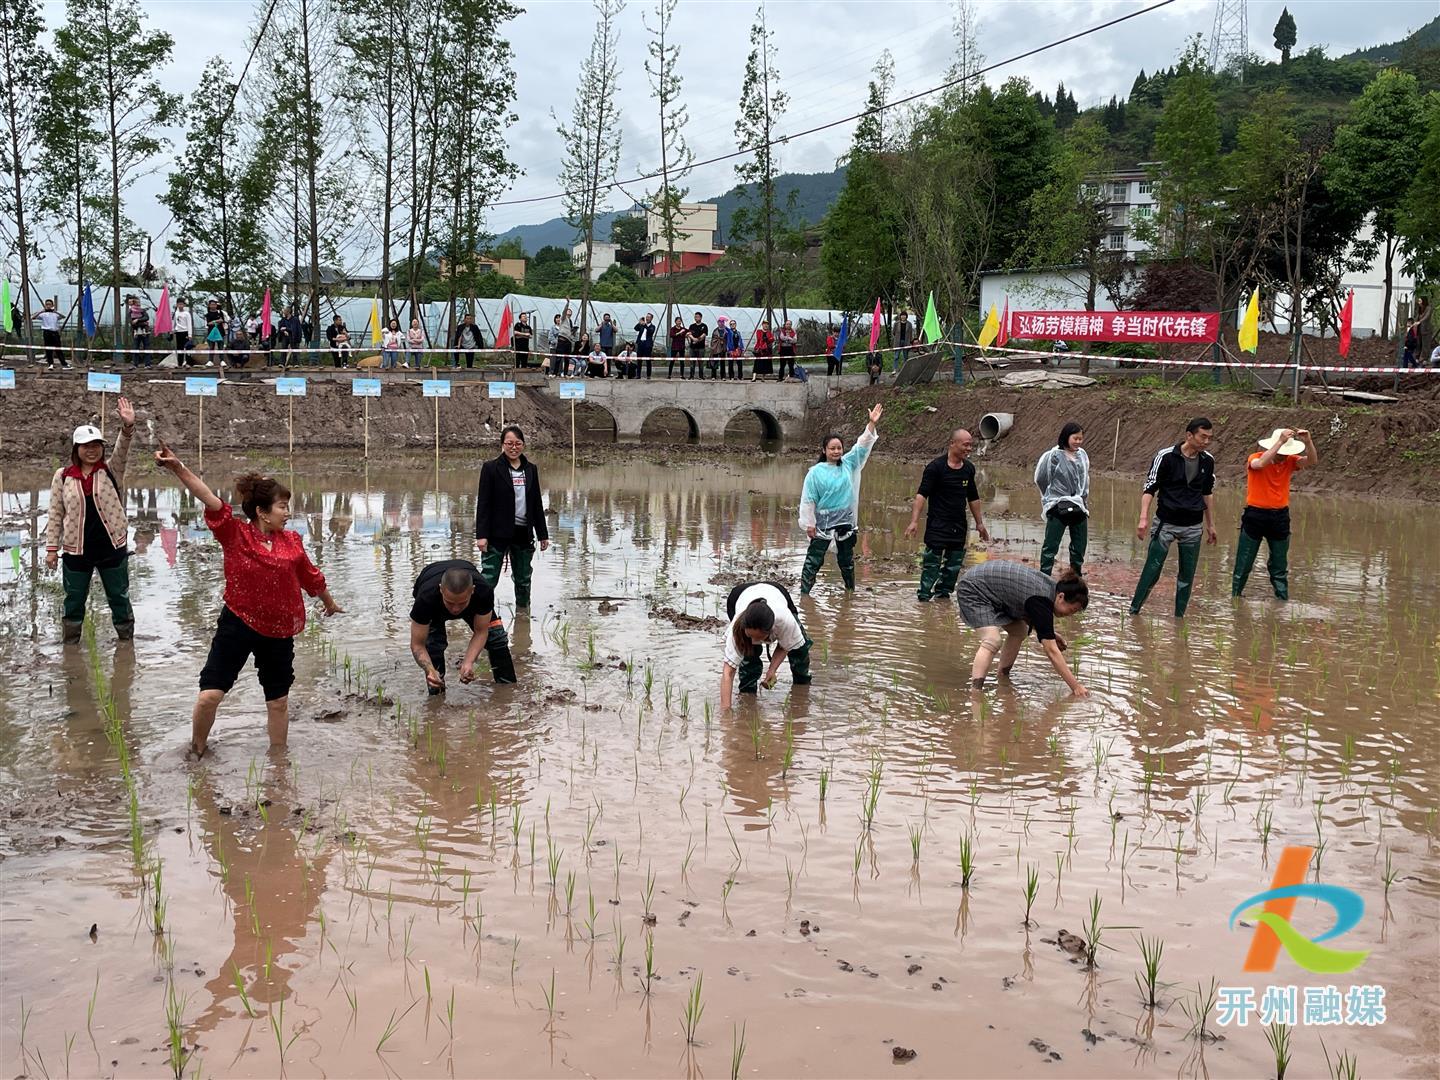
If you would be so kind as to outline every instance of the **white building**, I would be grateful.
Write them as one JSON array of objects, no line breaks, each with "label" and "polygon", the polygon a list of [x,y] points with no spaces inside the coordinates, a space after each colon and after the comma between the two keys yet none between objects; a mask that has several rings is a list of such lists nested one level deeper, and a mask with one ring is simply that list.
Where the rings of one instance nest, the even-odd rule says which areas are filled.
[{"label": "white building", "polygon": [[[723,255],[723,251],[715,249],[715,235],[718,230],[718,205],[713,203],[680,204],[674,247],[677,265],[674,270],[681,272],[711,265]],[[662,215],[652,208],[647,213],[646,256],[654,275],[663,276],[669,272],[667,264],[667,246]]]},{"label": "white building", "polygon": [[1134,257],[1148,250],[1148,246],[1137,238],[1135,226],[1139,221],[1147,219],[1155,212],[1154,184],[1148,169],[1157,163],[1143,162],[1133,169],[1124,170],[1087,182],[1084,186],[1084,194],[1096,200],[1105,210],[1109,222],[1105,245],[1107,250],[1128,257]]},{"label": "white building", "polygon": [[[596,280],[617,261],[618,245],[610,242],[595,241],[592,246],[591,259],[591,281]],[[572,246],[572,262],[578,270],[584,267],[586,246],[583,241]]]}]

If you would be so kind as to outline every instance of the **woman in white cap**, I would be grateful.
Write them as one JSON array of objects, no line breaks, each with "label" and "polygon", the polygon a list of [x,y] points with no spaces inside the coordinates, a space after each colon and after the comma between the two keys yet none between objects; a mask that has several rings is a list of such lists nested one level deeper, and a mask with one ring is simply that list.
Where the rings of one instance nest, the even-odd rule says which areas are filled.
[{"label": "woman in white cap", "polygon": [[97,427],[84,423],[73,432],[70,464],[56,470],[51,485],[47,530],[47,569],[54,570],[64,557],[62,577],[64,592],[63,639],[66,644],[80,642],[87,599],[93,575],[98,572],[107,597],[117,637],[122,641],[133,640],[134,616],[128,593],[128,521],[123,490],[124,476],[135,420],[134,409],[127,397],[119,397],[117,407],[122,427],[113,453],[107,461],[105,438]]},{"label": "woman in white cap", "polygon": [[1259,440],[1260,451],[1251,454],[1248,460],[1246,505],[1242,516],[1232,575],[1232,597],[1240,597],[1256,560],[1262,540],[1268,544],[1267,567],[1276,599],[1288,600],[1288,551],[1291,533],[1289,513],[1290,483],[1294,472],[1318,463],[1318,453],[1307,429],[1275,429],[1269,437]]}]

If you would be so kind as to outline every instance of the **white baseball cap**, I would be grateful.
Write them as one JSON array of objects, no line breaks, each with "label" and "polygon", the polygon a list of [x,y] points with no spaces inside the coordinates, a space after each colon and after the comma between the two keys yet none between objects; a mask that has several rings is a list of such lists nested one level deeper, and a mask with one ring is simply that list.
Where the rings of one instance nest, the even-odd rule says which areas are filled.
[{"label": "white baseball cap", "polygon": [[74,445],[81,445],[97,441],[104,442],[104,435],[97,426],[87,424],[78,426],[74,431],[72,441]]}]

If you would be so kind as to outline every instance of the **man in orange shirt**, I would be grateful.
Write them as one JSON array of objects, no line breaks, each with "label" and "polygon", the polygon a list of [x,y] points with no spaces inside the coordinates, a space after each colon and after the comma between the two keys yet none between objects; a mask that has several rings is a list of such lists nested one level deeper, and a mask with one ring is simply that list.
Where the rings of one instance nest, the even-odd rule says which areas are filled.
[{"label": "man in orange shirt", "polygon": [[1262,451],[1251,454],[1248,460],[1246,505],[1241,519],[1239,540],[1235,554],[1232,581],[1232,597],[1240,597],[1256,559],[1262,540],[1268,543],[1267,567],[1275,595],[1280,600],[1288,600],[1288,551],[1290,540],[1289,500],[1291,478],[1295,471],[1318,463],[1318,453],[1308,430],[1276,429],[1269,438],[1258,440]]}]

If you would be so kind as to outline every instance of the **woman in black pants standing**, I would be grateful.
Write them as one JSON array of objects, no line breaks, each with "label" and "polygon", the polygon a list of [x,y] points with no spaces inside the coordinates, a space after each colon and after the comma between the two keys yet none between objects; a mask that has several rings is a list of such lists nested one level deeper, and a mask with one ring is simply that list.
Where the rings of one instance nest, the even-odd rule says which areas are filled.
[{"label": "woman in black pants standing", "polygon": [[790,375],[794,376],[794,363],[798,335],[792,324],[792,320],[786,319],[776,334],[777,351],[779,359],[777,381],[784,381],[788,365]]}]

